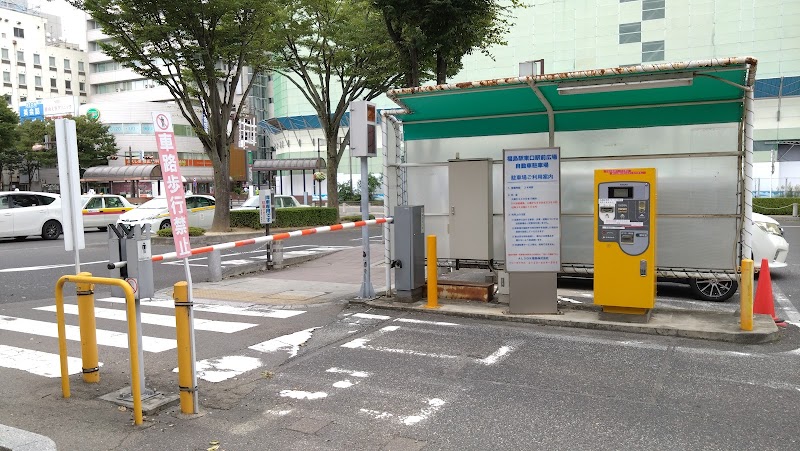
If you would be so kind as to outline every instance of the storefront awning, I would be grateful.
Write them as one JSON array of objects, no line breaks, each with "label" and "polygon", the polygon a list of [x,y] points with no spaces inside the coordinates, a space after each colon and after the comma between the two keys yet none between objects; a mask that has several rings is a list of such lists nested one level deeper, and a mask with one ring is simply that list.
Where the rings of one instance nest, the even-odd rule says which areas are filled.
[{"label": "storefront awning", "polygon": [[91,167],[86,170],[81,180],[85,182],[106,182],[146,180],[161,180],[162,176],[161,172],[160,165],[127,165],[123,166],[101,166]]},{"label": "storefront awning", "polygon": [[296,170],[310,170],[325,169],[326,165],[325,160],[321,158],[311,158],[307,159],[282,159],[260,160],[255,160],[253,163],[253,170],[265,172],[269,171]]}]

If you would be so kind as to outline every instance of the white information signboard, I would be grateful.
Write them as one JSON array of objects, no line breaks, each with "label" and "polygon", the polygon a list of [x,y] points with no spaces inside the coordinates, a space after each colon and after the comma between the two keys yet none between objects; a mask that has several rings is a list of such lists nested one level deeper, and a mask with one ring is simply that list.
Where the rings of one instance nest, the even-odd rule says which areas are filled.
[{"label": "white information signboard", "polygon": [[537,149],[512,149],[504,150],[504,197],[506,272],[560,272],[560,148],[539,148]]},{"label": "white information signboard", "polygon": [[271,224],[273,221],[273,211],[271,190],[267,189],[263,189],[259,191],[259,204],[260,224]]}]

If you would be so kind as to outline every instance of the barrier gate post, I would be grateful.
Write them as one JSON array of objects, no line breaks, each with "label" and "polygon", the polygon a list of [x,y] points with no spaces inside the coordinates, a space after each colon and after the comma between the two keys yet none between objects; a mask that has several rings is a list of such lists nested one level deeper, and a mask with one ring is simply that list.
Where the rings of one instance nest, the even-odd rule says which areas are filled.
[{"label": "barrier gate post", "polygon": [[[81,346],[82,367],[83,379],[85,383],[98,383],[100,379],[98,348],[96,334],[96,321],[94,307],[94,285],[89,282],[76,282],[76,288],[80,338]],[[79,276],[91,277],[93,275],[88,272],[80,272]]]}]

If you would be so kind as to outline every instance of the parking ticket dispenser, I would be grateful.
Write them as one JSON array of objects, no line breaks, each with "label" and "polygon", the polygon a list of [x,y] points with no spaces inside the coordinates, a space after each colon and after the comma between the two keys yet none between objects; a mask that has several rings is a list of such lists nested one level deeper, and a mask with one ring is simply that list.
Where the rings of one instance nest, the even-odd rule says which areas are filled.
[{"label": "parking ticket dispenser", "polygon": [[648,315],[655,304],[656,284],[656,170],[652,167],[631,169],[595,169],[594,260],[594,303],[603,306],[603,313],[618,314]]}]

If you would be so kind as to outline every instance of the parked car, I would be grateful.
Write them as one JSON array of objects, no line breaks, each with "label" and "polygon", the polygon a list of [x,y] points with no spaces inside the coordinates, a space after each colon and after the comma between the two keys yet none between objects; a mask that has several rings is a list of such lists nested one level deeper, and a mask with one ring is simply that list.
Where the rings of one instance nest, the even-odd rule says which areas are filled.
[{"label": "parked car", "polygon": [[106,194],[87,194],[81,196],[83,222],[84,228],[98,228],[102,230],[106,229],[108,224],[116,223],[122,214],[135,208],[135,206],[122,196]]},{"label": "parked car", "polygon": [[[273,208],[288,208],[309,207],[311,206],[302,204],[294,197],[289,195],[273,195]],[[259,196],[252,196],[246,200],[243,204],[237,207],[233,208],[233,210],[250,210],[259,208]]]},{"label": "parked car", "polygon": [[[154,198],[121,215],[116,223],[127,225],[139,225],[149,223],[153,231],[167,228],[171,228],[168,206],[166,198]],[[213,222],[215,204],[215,200],[212,196],[204,195],[186,195],[186,204],[187,218],[190,227],[210,228]]]},{"label": "parked car", "polygon": [[[753,213],[752,243],[754,265],[756,272],[760,271],[763,258],[767,260],[770,269],[783,268],[787,266],[786,262],[789,246],[783,235],[783,229],[775,219],[765,215]],[[689,284],[692,290],[697,297],[703,300],[722,302],[734,295],[738,288],[737,282],[729,280],[713,280],[689,279]]]},{"label": "parked car", "polygon": [[56,194],[27,191],[5,191],[0,193],[0,238],[11,237],[22,240],[29,236],[38,235],[47,240],[55,240],[62,234],[60,196]]}]

